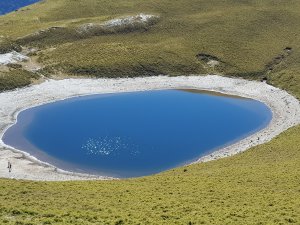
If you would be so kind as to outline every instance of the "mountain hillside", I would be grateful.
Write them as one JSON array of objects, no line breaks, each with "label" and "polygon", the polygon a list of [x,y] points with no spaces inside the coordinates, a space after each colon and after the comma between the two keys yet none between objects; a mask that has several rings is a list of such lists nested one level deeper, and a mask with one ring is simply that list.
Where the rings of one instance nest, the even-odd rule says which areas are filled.
[{"label": "mountain hillside", "polygon": [[[0,17],[0,55],[15,51],[30,57],[30,61],[0,65],[0,91],[21,87],[48,77],[57,78],[74,77],[124,77],[166,75],[210,74],[214,73],[248,79],[264,80],[273,85],[284,89],[300,99],[300,1],[296,0],[175,0],[153,0],[149,1],[133,0],[44,0],[39,3]],[[0,179],[0,224],[18,225],[43,224],[189,224],[250,224],[300,224],[300,125],[285,132],[270,142],[253,148],[245,152],[229,158],[174,169],[157,175],[134,179],[106,181],[56,182],[40,182]],[[144,20],[142,15],[148,15],[148,19]]]}]

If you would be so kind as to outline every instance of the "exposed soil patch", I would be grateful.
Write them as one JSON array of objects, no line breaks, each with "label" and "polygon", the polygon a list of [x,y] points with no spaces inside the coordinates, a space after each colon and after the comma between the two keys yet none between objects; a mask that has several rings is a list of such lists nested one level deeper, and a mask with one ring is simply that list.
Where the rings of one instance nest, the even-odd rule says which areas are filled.
[{"label": "exposed soil patch", "polygon": [[275,67],[283,62],[286,58],[292,54],[293,49],[291,47],[288,47],[284,48],[282,53],[281,53],[275,57],[268,63],[267,63],[265,67],[266,67],[266,71],[269,72],[275,69]]},{"label": "exposed soil patch", "polygon": [[289,54],[293,52],[291,51],[294,50],[290,47],[286,47],[284,50],[285,52]]},{"label": "exposed soil patch", "polygon": [[207,63],[212,60],[214,61],[218,61],[221,62],[221,61],[218,57],[211,55],[203,53],[200,53],[196,55],[197,58],[202,61],[206,63]]}]

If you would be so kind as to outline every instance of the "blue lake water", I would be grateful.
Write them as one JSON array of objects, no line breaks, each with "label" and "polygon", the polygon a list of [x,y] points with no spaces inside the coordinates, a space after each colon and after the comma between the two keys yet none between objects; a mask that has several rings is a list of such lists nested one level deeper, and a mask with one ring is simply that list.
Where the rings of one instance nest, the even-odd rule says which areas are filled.
[{"label": "blue lake water", "polygon": [[0,15],[3,15],[16,10],[23,7],[33,4],[40,1],[41,0],[0,0]]},{"label": "blue lake water", "polygon": [[227,145],[263,128],[271,121],[272,114],[268,107],[261,102],[249,99],[189,90],[162,90],[158,91],[151,91],[87,96],[74,98],[47,104],[22,111],[18,116],[18,122],[7,130],[3,137],[3,142],[18,149],[25,150],[39,159],[50,163],[60,168],[73,171],[120,177],[132,177],[152,174],[188,163],[222,146]]}]

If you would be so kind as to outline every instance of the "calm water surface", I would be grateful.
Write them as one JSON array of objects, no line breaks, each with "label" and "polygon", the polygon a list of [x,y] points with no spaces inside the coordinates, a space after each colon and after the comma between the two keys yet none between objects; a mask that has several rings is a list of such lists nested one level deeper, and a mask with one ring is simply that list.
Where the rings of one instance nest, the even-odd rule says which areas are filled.
[{"label": "calm water surface", "polygon": [[3,15],[18,9],[32,4],[41,1],[39,0],[0,0],[0,15]]},{"label": "calm water surface", "polygon": [[258,101],[242,98],[179,90],[162,90],[160,91],[152,91],[116,94],[96,95],[74,98],[40,106],[23,111],[19,114],[17,124],[8,129],[3,138],[5,143],[19,149],[23,149],[43,161],[49,162],[60,168],[68,170],[120,177],[132,177],[152,174],[184,164],[209,153],[219,147],[226,145],[244,137],[266,126],[272,118],[271,111],[265,105]]}]

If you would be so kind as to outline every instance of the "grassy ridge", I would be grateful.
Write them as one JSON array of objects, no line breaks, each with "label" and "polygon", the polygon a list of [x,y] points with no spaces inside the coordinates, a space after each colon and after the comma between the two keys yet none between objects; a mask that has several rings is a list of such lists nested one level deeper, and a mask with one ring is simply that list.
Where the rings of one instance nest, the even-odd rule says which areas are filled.
[{"label": "grassy ridge", "polygon": [[[225,1],[191,0],[154,0],[150,1],[128,0],[107,1],[101,0],[46,0],[34,6],[28,6],[30,10],[20,11],[0,18],[0,35],[8,36],[13,40],[52,26],[65,26],[69,29],[88,22],[102,22],[120,16],[137,14],[141,12],[160,15],[160,21],[149,30],[123,34],[103,35],[86,38],[64,40],[58,36],[27,44],[40,48],[39,61],[47,66],[44,70],[45,74],[57,71],[62,71],[68,74],[95,76],[128,76],[166,74],[210,73],[214,72],[232,76],[242,76],[249,79],[260,79],[265,76],[270,83],[287,90],[300,99],[300,53],[299,49],[300,45],[300,2],[295,0],[276,1],[272,0],[229,0]],[[223,224],[300,224],[300,191],[299,187],[300,167],[300,125],[282,134],[270,142],[233,157],[212,162],[176,169],[150,177],[118,181],[70,182],[39,182],[0,180],[0,224]],[[205,53],[216,57],[223,62],[218,66],[212,69],[195,56],[200,53]],[[292,50],[288,53],[284,50],[288,47]]]},{"label": "grassy ridge", "polygon": [[[86,0],[70,1],[48,0],[33,6],[29,6],[29,10],[22,11],[0,18],[1,33],[16,39],[53,26],[61,26],[66,28],[56,35],[52,35],[35,42],[29,42],[30,45],[36,45],[43,49],[55,46],[51,52],[47,52],[47,57],[42,57],[41,61],[47,66],[48,71],[62,70],[68,74],[107,76],[135,76],[139,75],[168,74],[209,73],[213,72],[236,76],[242,76],[253,79],[259,79],[266,75],[265,67],[287,47],[293,47],[293,55],[298,55],[300,39],[299,37],[300,29],[298,25],[300,5],[299,1],[291,0],[273,4],[273,0],[261,1],[244,1],[230,0],[225,2],[220,0],[210,1],[189,0],[188,2],[181,0],[175,2],[170,0],[134,1],[123,0],[113,1]],[[93,22],[100,23],[116,17],[127,15],[135,15],[141,12],[155,14],[161,17],[160,22],[147,31],[123,34],[103,35],[99,37],[83,39],[76,36],[71,29],[82,24]],[[206,53],[216,56],[224,62],[221,66],[212,69],[195,57],[199,53]],[[298,57],[287,57],[283,62],[298,65]],[[296,77],[291,77],[292,82],[298,81]],[[13,29],[17,26],[21,29]]]}]

